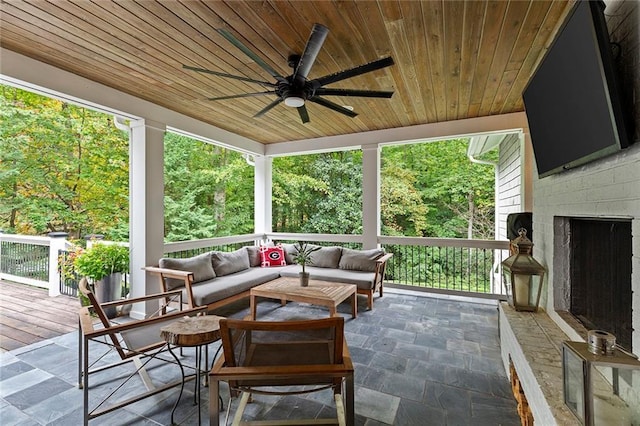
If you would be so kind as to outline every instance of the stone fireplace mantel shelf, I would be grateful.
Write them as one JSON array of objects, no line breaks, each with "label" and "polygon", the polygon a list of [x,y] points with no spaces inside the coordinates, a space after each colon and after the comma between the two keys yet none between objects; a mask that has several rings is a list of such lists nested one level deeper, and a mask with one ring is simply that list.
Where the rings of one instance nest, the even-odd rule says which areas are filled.
[{"label": "stone fireplace mantel shelf", "polygon": [[562,342],[570,339],[545,312],[532,313],[526,312],[517,312],[505,302],[499,305],[500,317],[500,337],[502,357],[506,371],[509,371],[509,360],[511,359],[531,409],[536,424],[553,425],[580,425],[578,420],[563,403],[562,362]]}]

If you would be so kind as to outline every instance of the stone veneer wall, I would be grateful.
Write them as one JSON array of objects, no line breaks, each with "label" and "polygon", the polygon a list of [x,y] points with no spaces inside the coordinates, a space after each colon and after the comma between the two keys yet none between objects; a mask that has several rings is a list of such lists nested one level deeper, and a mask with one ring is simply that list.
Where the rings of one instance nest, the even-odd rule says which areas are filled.
[{"label": "stone veneer wall", "polygon": [[[612,41],[620,44],[621,54],[622,87],[632,101],[633,118],[635,123],[634,145],[616,154],[575,169],[537,180],[537,169],[533,174],[533,212],[534,256],[548,268],[548,272],[541,304],[549,318],[561,329],[559,333],[552,324],[545,326],[543,319],[532,321],[527,317],[535,314],[510,313],[501,304],[501,325],[501,343],[504,363],[506,367],[510,356],[513,360],[536,421],[542,421],[546,424],[563,424],[567,421],[559,394],[552,390],[562,383],[555,377],[560,370],[559,343],[564,332],[572,340],[581,340],[584,333],[574,319],[564,313],[554,311],[553,287],[554,279],[553,267],[554,251],[554,216],[626,218],[632,220],[633,256],[632,260],[633,316],[633,347],[636,354],[640,354],[640,28],[640,3],[634,0],[607,0],[605,13]],[[536,359],[539,349],[526,343],[528,338],[536,338],[538,328],[543,335],[556,337],[549,340],[548,359]]]}]

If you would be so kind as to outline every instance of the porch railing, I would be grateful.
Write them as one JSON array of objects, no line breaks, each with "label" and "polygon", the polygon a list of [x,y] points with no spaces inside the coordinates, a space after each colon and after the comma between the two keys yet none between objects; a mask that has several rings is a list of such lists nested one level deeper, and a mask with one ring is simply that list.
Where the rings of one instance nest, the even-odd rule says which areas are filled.
[{"label": "porch railing", "polygon": [[[485,295],[491,297],[502,297],[504,293],[501,283],[501,262],[508,257],[509,241],[427,238],[380,236],[377,241],[385,250],[394,254],[387,267],[385,282],[391,286],[457,294]],[[63,237],[40,237],[0,234],[0,278],[50,288],[50,295],[63,294],[76,295],[77,277],[65,277],[58,273],[59,250],[63,258],[69,245]],[[190,241],[166,243],[164,248],[165,256],[183,258],[214,250],[233,251],[243,246],[257,244],[269,240],[280,242],[304,241],[320,245],[336,245],[356,249],[362,248],[362,235],[300,234],[271,233],[269,234],[250,234]]]}]

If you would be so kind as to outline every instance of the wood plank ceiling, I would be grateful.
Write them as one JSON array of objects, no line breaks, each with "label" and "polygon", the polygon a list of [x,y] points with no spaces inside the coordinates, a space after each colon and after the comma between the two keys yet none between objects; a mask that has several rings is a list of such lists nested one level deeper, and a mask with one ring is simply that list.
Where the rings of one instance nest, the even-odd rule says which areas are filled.
[{"label": "wood plank ceiling", "polygon": [[[360,132],[522,111],[521,92],[573,1],[338,1],[230,1],[74,0],[68,1],[2,0],[0,18],[0,38],[2,47],[16,52],[263,143],[271,143]],[[359,115],[354,119],[307,101],[310,123],[302,124],[295,108],[278,105],[258,119],[252,116],[275,99],[275,95],[215,101],[206,98],[267,90],[256,84],[185,70],[183,64],[270,82],[274,79],[215,30],[219,28],[227,29],[283,76],[290,75],[287,56],[302,52],[315,22],[328,26],[329,34],[307,78],[313,79],[391,55],[395,62],[393,66],[335,83],[327,87],[396,91],[391,99],[331,97],[331,102],[352,107]]]}]

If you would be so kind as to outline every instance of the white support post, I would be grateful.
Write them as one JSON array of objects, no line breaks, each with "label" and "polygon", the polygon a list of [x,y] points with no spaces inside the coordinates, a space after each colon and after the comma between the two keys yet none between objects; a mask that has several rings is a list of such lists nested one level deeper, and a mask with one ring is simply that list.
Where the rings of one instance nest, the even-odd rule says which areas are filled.
[{"label": "white support post", "polygon": [[254,232],[261,234],[270,233],[272,230],[272,158],[265,156],[255,156],[254,183]]},{"label": "white support post", "polygon": [[51,297],[60,296],[60,275],[58,271],[58,261],[59,251],[66,248],[66,237],[69,235],[65,232],[53,232],[48,234],[50,239],[49,246],[49,282],[48,295]]},{"label": "white support post", "polygon": [[362,212],[363,246],[364,250],[378,247],[378,236],[381,232],[380,219],[380,203],[379,199],[380,189],[380,147],[376,144],[362,146],[363,155],[362,158],[362,168],[363,172],[362,183]]},{"label": "white support post", "polygon": [[[165,124],[146,120],[139,120],[131,123],[130,136],[130,185],[130,213],[130,263],[131,297],[139,297],[160,291],[158,280],[141,269],[146,265],[157,265],[164,252],[164,136],[166,128]],[[135,304],[130,315],[135,318],[144,318],[153,311],[153,305]]]}]

